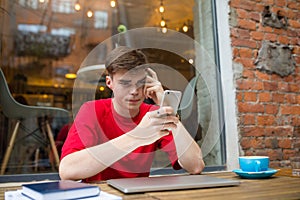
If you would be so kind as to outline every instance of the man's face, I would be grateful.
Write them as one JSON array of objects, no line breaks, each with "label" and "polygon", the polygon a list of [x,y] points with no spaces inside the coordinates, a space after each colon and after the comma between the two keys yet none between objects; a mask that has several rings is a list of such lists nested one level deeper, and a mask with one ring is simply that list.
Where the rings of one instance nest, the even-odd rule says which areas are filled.
[{"label": "man's face", "polygon": [[107,76],[107,84],[109,88],[113,90],[114,96],[114,107],[119,114],[125,114],[129,112],[131,113],[135,113],[139,111],[139,107],[144,100],[144,90],[143,90],[146,79],[146,73],[144,69],[140,69],[134,70],[129,71],[125,70],[120,70],[115,73],[112,78]]}]

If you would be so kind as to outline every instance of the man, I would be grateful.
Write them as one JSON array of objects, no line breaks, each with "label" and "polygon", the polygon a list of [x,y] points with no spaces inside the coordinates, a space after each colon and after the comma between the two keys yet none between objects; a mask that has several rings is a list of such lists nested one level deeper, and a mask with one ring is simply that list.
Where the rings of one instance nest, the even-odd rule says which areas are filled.
[{"label": "man", "polygon": [[59,169],[60,179],[68,179],[77,180],[82,179],[86,182],[90,182],[115,178],[148,176],[154,156],[155,151],[159,148],[167,153],[174,169],[179,169],[183,168],[190,173],[195,174],[200,173],[204,167],[201,150],[176,116],[172,114],[173,109],[167,106],[160,108],[157,106],[144,103],[144,98],[151,98],[158,106],[162,97],[163,89],[155,72],[147,66],[147,60],[144,54],[139,50],[131,49],[127,47],[117,47],[108,56],[105,64],[108,74],[106,78],[106,84],[113,92],[113,98],[97,100],[84,103],[79,111],[69,132],[65,143],[62,150],[62,158]]}]

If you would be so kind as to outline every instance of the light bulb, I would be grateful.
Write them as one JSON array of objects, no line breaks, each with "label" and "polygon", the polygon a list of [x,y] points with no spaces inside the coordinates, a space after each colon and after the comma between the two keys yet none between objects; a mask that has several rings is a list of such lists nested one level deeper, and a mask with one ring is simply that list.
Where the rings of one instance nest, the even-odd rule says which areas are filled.
[{"label": "light bulb", "polygon": [[159,8],[159,12],[162,13],[165,11],[164,6],[161,4]]},{"label": "light bulb", "polygon": [[80,11],[81,9],[81,4],[80,6],[79,2],[76,2],[75,6],[74,7],[76,11]]},{"label": "light bulb", "polygon": [[184,32],[187,32],[188,30],[188,26],[184,24],[183,28],[182,28]]},{"label": "light bulb", "polygon": [[116,1],[115,0],[112,0],[110,1],[110,5],[113,9],[116,5]]},{"label": "light bulb", "polygon": [[87,13],[87,17],[91,18],[93,16],[93,12],[90,10],[88,10]]},{"label": "light bulb", "polygon": [[167,33],[167,28],[166,27],[162,27],[162,31],[163,33]]},{"label": "light bulb", "polygon": [[160,26],[163,27],[167,24],[166,23],[164,19],[162,18],[160,22]]}]

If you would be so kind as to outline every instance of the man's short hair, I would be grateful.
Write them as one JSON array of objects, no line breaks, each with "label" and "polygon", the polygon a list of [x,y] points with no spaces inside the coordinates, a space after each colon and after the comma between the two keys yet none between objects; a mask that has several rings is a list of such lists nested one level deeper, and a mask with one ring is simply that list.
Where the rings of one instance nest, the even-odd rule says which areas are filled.
[{"label": "man's short hair", "polygon": [[105,66],[108,73],[111,76],[119,70],[121,69],[130,70],[136,67],[147,64],[148,62],[146,55],[139,49],[135,49],[124,46],[119,46],[112,50],[108,55],[106,59]]}]

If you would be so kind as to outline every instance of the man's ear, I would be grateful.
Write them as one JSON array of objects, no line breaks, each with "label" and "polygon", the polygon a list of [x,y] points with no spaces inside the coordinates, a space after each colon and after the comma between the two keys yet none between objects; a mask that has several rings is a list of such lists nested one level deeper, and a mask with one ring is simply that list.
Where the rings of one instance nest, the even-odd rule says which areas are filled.
[{"label": "man's ear", "polygon": [[112,78],[110,76],[106,76],[106,84],[108,88],[112,89]]}]

